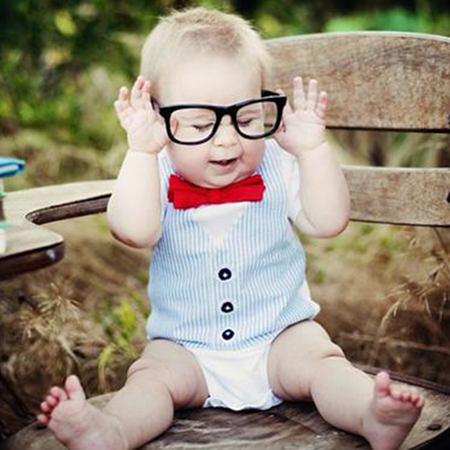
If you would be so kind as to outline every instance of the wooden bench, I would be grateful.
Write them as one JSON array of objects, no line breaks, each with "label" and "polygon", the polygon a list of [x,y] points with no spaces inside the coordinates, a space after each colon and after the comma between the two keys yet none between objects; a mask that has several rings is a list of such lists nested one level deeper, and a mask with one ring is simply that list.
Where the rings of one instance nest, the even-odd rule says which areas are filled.
[{"label": "wooden bench", "polygon": [[[276,74],[269,87],[281,87],[290,94],[291,79],[295,74],[318,79],[320,87],[330,93],[331,101],[327,125],[333,129],[422,131],[444,133],[450,132],[450,38],[406,33],[362,33],[326,34],[283,38],[266,41],[275,59]],[[239,413],[221,410],[180,411],[172,428],[144,448],[150,450],[162,448],[175,449],[219,448],[224,449],[358,449],[370,448],[363,439],[334,429],[323,421],[311,403],[285,404],[265,412],[252,411]],[[40,226],[47,222],[105,211],[113,181],[93,181],[11,193],[3,202],[5,217],[15,225],[7,230],[8,250],[0,259],[0,280],[54,264],[64,256],[64,241],[61,236]],[[357,221],[437,227],[450,226],[450,168],[415,169],[361,167],[344,167],[351,193],[351,219]],[[450,449],[450,388],[397,374],[395,378],[417,386],[426,396],[427,404],[423,414],[402,448],[407,449],[419,448]],[[51,437],[47,430],[34,423],[0,444],[0,450],[60,449],[65,448]],[[109,394],[92,400],[101,405],[108,399]],[[369,373],[375,373],[375,368],[364,368]]]}]

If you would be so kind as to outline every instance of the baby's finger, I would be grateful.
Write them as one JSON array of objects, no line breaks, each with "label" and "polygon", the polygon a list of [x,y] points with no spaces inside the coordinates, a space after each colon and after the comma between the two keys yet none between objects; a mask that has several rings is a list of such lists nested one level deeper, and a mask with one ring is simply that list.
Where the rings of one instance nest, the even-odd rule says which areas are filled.
[{"label": "baby's finger", "polygon": [[140,105],[140,101],[142,97],[142,89],[145,83],[145,79],[141,74],[136,80],[132,88],[131,93],[130,101],[132,106],[135,107],[139,107]]},{"label": "baby's finger", "polygon": [[119,114],[125,110],[130,107],[130,105],[128,99],[128,91],[126,87],[122,87],[119,91],[119,95],[117,100],[114,102],[114,106],[116,110],[117,113]]},{"label": "baby's finger", "polygon": [[321,91],[318,99],[316,111],[317,116],[321,119],[325,119],[327,107],[328,105],[328,95],[325,91]]},{"label": "baby's finger", "polygon": [[120,123],[122,127],[127,131],[129,127],[133,121],[133,116],[134,118],[135,113],[131,107],[117,114]]},{"label": "baby's finger", "polygon": [[146,80],[143,87],[142,94],[142,99],[144,104],[144,108],[146,111],[153,112],[153,106],[151,102],[151,82],[147,80]]},{"label": "baby's finger", "polygon": [[119,90],[119,93],[118,100],[123,102],[127,102],[128,100],[128,90],[126,86],[122,86]]},{"label": "baby's finger", "polygon": [[[155,141],[162,147],[166,145],[169,141],[170,140],[166,126],[162,121],[157,121],[155,124]],[[170,120],[171,126],[170,124],[171,132],[171,133],[175,135],[178,124],[177,120],[175,118],[171,118]]]},{"label": "baby's finger", "polygon": [[289,102],[287,100],[285,107],[283,111],[283,116],[290,115],[294,112]]},{"label": "baby's finger", "polygon": [[130,103],[129,104],[128,97],[128,89],[124,86],[122,86],[119,90],[119,94],[116,101],[114,103],[114,107],[116,104],[120,111],[128,107]]},{"label": "baby's finger", "polygon": [[117,99],[114,103],[114,109],[115,107],[116,114],[122,127],[123,127],[126,131],[130,122],[131,122],[134,111],[130,105],[128,101],[118,100]]},{"label": "baby's finger", "polygon": [[311,111],[315,111],[317,103],[318,97],[318,91],[317,89],[318,85],[317,80],[313,79],[310,79],[308,87],[308,91],[306,103],[306,109]]},{"label": "baby's finger", "polygon": [[303,82],[302,77],[298,76],[294,78],[293,86],[294,84],[293,98],[293,102],[294,110],[296,111],[300,110],[305,109],[305,95],[303,86]]},{"label": "baby's finger", "polygon": [[129,104],[128,102],[123,102],[119,100],[118,99],[115,103],[114,101],[114,107],[117,115],[120,121],[121,121],[132,113],[132,109]]},{"label": "baby's finger", "polygon": [[285,121],[288,116],[292,115],[294,111],[293,110],[289,102],[290,101],[287,101],[282,114],[282,119],[276,133],[282,133],[286,131],[286,128]]},{"label": "baby's finger", "polygon": [[145,80],[142,88],[142,92],[150,94],[151,90],[151,84],[152,84],[150,80]]}]

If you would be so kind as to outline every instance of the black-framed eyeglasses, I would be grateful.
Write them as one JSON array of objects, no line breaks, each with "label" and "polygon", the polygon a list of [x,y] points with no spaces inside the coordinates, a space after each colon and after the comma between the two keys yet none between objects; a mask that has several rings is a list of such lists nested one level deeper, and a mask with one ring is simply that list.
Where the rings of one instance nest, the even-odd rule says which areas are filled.
[{"label": "black-framed eyeglasses", "polygon": [[183,104],[164,106],[160,105],[154,98],[152,102],[154,107],[164,119],[168,135],[173,142],[184,145],[196,145],[201,144],[211,139],[217,131],[224,116],[229,115],[236,130],[241,136],[247,139],[261,139],[274,133],[280,125],[283,109],[287,101],[286,96],[270,91],[263,91],[261,98],[248,100],[226,106],[202,104]]}]

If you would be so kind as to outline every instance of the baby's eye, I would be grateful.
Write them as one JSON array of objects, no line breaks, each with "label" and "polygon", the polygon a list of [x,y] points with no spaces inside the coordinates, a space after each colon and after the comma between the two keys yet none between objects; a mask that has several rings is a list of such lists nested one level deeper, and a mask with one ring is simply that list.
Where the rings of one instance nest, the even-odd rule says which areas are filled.
[{"label": "baby's eye", "polygon": [[199,132],[206,131],[212,127],[214,125],[211,123],[207,124],[199,125],[193,125],[193,128]]},{"label": "baby's eye", "polygon": [[254,118],[250,118],[248,119],[242,120],[238,120],[238,125],[241,127],[245,127],[250,126],[255,119]]}]

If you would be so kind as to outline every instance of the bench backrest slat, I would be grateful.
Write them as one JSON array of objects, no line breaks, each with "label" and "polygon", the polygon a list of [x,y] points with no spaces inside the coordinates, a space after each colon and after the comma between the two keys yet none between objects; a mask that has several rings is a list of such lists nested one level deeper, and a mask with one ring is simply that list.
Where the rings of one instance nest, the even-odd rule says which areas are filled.
[{"label": "bench backrest slat", "polygon": [[450,204],[448,200],[450,192],[450,169],[419,169],[377,168],[349,166],[344,168],[351,196],[351,219],[355,221],[361,221],[396,224],[428,226],[450,226]]},{"label": "bench backrest slat", "polygon": [[[378,168],[362,166],[345,166],[344,170],[351,196],[351,220],[358,221],[427,226],[450,226],[450,204],[448,200],[450,193],[450,169],[422,169]],[[108,199],[114,183],[113,181],[95,181],[37,188],[31,190],[11,193],[5,202],[5,212],[9,218],[25,225],[24,217],[37,224],[66,219],[105,211]]]},{"label": "bench backrest slat", "polygon": [[318,79],[320,88],[328,92],[331,100],[327,121],[329,128],[404,130],[450,132],[450,38],[408,33],[382,32],[361,32],[357,33],[333,33],[279,38],[266,41],[268,48],[274,59],[275,73],[269,84],[271,88],[280,87],[290,95],[293,76],[300,75],[306,79],[313,77]]}]

